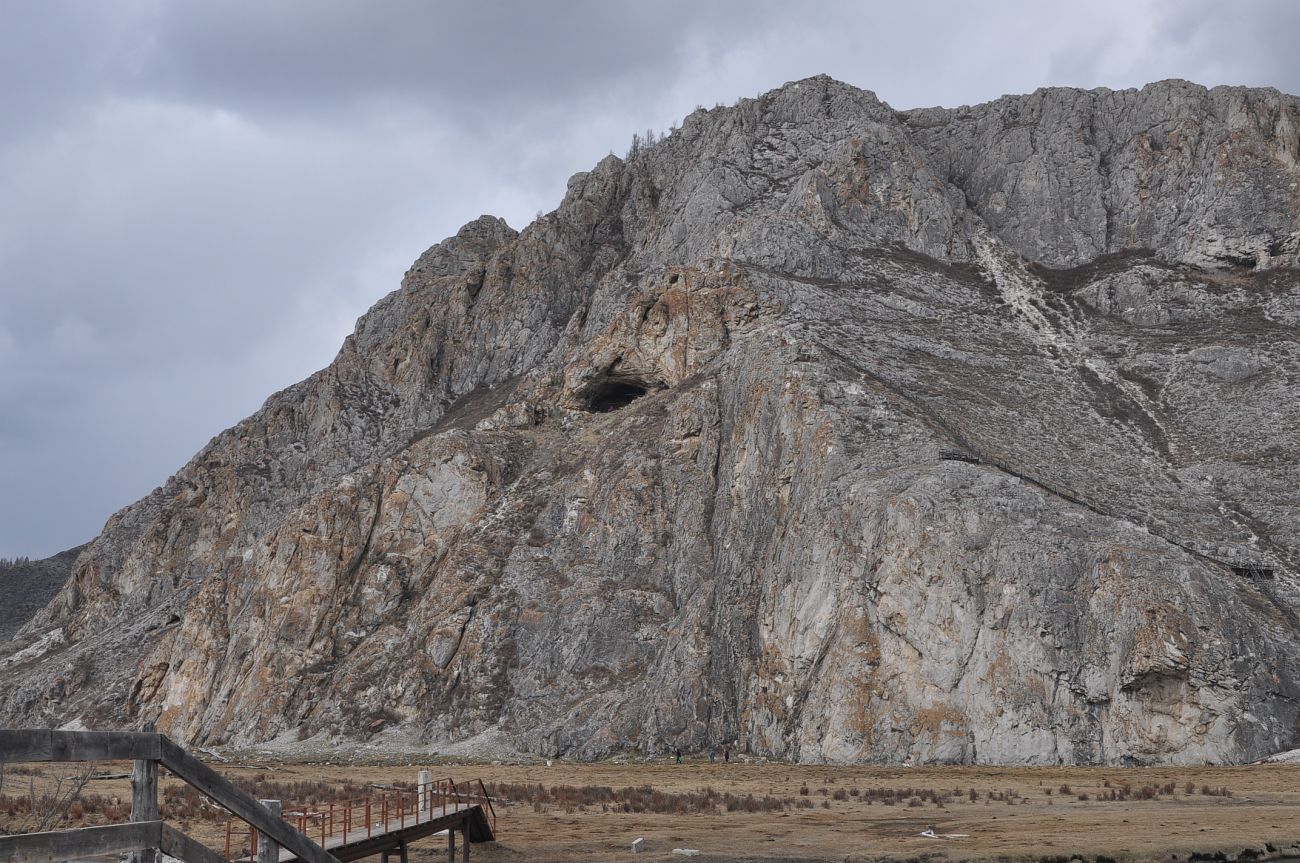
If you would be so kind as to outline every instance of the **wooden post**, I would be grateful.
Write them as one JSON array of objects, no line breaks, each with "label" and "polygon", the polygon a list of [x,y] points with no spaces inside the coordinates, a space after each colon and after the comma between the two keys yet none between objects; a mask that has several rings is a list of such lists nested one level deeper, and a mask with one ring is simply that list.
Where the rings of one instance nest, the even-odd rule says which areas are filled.
[{"label": "wooden post", "polygon": [[406,840],[401,840],[399,844],[399,851],[400,863],[409,863],[408,850],[408,845]]},{"label": "wooden post", "polygon": [[[263,832],[259,831],[257,849],[257,863],[279,863],[279,846],[272,837]],[[277,800],[260,800],[261,805],[266,808],[274,818],[279,819],[281,815],[281,802]]]},{"label": "wooden post", "polygon": [[468,827],[467,822],[462,822],[467,824],[466,825],[462,833],[462,838],[461,859],[462,863],[469,863],[470,847]]},{"label": "wooden post", "polygon": [[417,776],[418,808],[417,822],[421,821],[426,813],[431,815],[432,807],[431,789],[432,775],[430,770],[425,769],[419,771]]},{"label": "wooden post", "polygon": [[447,831],[448,841],[448,863],[456,863],[456,846],[455,829],[449,827]]},{"label": "wooden post", "polygon": [[[158,762],[154,760],[134,760],[131,780],[132,798],[131,822],[154,822],[160,820],[158,802]],[[157,851],[154,847],[133,852],[130,856],[131,863],[156,863]]]}]

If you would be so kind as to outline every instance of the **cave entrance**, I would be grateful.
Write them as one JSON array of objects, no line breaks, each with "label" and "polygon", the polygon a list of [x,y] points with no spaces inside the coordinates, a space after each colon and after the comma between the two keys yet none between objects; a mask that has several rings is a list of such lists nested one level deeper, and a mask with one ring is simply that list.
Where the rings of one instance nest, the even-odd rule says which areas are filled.
[{"label": "cave entrance", "polygon": [[637,383],[622,381],[609,380],[598,385],[587,399],[587,409],[592,412],[601,413],[611,412],[625,407],[637,399],[647,394],[647,388]]}]

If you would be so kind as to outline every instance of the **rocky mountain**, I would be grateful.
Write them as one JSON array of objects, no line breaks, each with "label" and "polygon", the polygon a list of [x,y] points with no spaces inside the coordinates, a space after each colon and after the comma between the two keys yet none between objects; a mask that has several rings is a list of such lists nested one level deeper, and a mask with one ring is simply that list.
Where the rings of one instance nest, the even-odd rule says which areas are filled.
[{"label": "rocky mountain", "polygon": [[117,513],[78,558],[68,585],[0,654],[0,724],[146,724],[193,743],[307,745],[356,740],[485,752],[505,748],[572,757],[734,741],[747,752],[811,761],[1063,763],[1234,762],[1300,746],[1300,466],[1300,100],[1274,91],[1162,82],[1134,91],[1047,89],[974,107],[896,111],[870,93],[818,76],[727,107],[693,113],[668,137],[573,177],[561,205],[520,232],[485,216],[420,256],[399,287],[362,318],[333,363],[217,437],[155,493]]}]

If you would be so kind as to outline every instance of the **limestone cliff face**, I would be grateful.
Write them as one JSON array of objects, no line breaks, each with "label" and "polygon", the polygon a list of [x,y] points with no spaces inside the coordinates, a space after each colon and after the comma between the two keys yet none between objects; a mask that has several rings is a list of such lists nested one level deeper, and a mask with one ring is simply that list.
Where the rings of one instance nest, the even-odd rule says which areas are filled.
[{"label": "limestone cliff face", "polygon": [[[420,256],[398,289],[364,316],[332,365],[217,437],[162,488],[116,515],[79,558],[68,586],[0,655],[0,723],[113,725],[151,722],[184,740],[207,743],[378,738],[586,757],[669,744],[691,749],[730,739],[751,752],[808,760],[1137,763],[1247,760],[1300,745],[1300,510],[1296,506],[1300,417],[1300,100],[1274,92],[1163,82],[1133,92],[1045,90],[972,108],[896,112],[867,92],[815,77],[725,109],[697,112],[663,142],[574,177],[562,205],[519,233],[487,216]],[[1273,580],[1234,575],[1231,562],[1266,562]],[[940,460],[944,450],[971,452],[984,463]]]}]

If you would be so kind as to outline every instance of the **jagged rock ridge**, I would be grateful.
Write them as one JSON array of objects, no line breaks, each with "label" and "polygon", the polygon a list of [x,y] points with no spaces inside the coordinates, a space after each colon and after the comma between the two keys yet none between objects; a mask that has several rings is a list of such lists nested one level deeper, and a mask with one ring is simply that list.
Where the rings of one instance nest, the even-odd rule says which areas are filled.
[{"label": "jagged rock ridge", "polygon": [[[1127,92],[1051,89],[964,109],[896,112],[867,92],[819,76],[728,108],[694,112],[667,140],[574,177],[560,207],[518,233],[486,216],[422,255],[396,290],[363,317],[333,363],[217,437],[157,492],[117,514],[79,558],[69,584],[0,657],[0,723],[140,724],[204,744],[372,738],[591,757],[619,749],[736,741],[749,751],[807,760],[1138,763],[1247,760],[1298,745],[1297,376],[1300,312],[1300,100],[1272,91],[1163,82]],[[1267,562],[1275,579],[1238,577],[1231,562]],[[938,459],[944,449],[973,454],[982,464]]]}]

